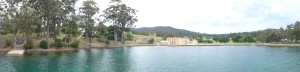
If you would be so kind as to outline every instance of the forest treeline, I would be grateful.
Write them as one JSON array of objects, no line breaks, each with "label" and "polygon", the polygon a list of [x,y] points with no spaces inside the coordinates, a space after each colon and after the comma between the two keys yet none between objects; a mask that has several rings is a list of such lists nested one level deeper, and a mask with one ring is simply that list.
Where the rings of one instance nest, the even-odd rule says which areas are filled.
[{"label": "forest treeline", "polygon": [[[295,23],[287,25],[285,28],[282,27],[278,29],[268,29],[256,31],[250,32],[234,33],[229,34],[228,37],[230,37],[234,40],[233,41],[235,40],[235,42],[239,42],[242,40],[238,40],[242,37],[241,36],[249,35],[247,36],[252,36],[257,42],[270,43],[299,43],[300,37],[300,22],[298,21],[295,22]],[[236,40],[234,39],[235,37],[236,39]]]},{"label": "forest treeline", "polygon": [[[136,14],[137,10],[133,9],[134,8],[129,7],[120,0],[112,0],[108,3],[109,7],[105,9],[100,10],[97,3],[92,0],[86,0],[82,2],[83,4],[78,9],[74,6],[79,0],[1,0],[0,5],[0,31],[1,35],[13,34],[13,41],[12,39],[13,46],[17,45],[17,35],[22,34],[24,35],[25,45],[29,42],[30,44],[33,36],[37,36],[34,38],[40,38],[44,39],[47,43],[49,39],[53,39],[56,42],[63,42],[69,44],[69,42],[74,41],[74,42],[78,41],[77,37],[84,36],[86,45],[91,45],[92,38],[106,38],[106,40],[110,39],[114,39],[116,44],[118,40],[124,43],[124,38],[125,34],[130,28],[134,27],[134,23],[138,21]],[[63,40],[57,39],[61,34],[65,35]],[[103,23],[108,23],[111,25],[107,27]],[[71,39],[71,38],[76,40],[67,41]]]},{"label": "forest treeline", "polygon": [[282,27],[278,29],[268,29],[255,31],[249,32],[242,32],[226,34],[206,34],[194,32],[186,30],[178,29],[172,27],[166,26],[150,27],[136,28],[131,31],[135,34],[147,35],[152,32],[152,33],[156,33],[157,36],[164,37],[182,37],[186,36],[190,38],[191,39],[195,39],[200,43],[212,43],[212,41],[225,43],[230,41],[240,43],[253,43],[257,42],[266,43],[299,43],[300,37],[300,22],[298,21],[295,22],[295,23],[287,25],[286,27]]}]

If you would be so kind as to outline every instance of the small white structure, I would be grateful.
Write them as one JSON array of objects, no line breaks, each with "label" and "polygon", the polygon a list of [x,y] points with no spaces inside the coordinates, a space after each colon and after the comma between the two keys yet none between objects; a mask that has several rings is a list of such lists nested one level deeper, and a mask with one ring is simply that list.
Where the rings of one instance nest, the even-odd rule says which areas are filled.
[{"label": "small white structure", "polygon": [[23,55],[25,52],[25,50],[12,50],[8,52],[7,55]]}]

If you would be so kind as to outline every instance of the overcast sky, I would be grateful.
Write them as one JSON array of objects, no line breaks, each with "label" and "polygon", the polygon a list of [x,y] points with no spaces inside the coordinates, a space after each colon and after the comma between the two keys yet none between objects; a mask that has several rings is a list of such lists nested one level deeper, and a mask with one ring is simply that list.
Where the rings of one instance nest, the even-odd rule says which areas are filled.
[{"label": "overcast sky", "polygon": [[[238,32],[252,31],[261,30],[269,28],[277,28],[284,27],[289,24],[293,23],[298,20],[300,20],[300,0],[121,0],[126,4],[131,7],[139,11],[137,15],[139,21],[135,24],[137,28],[143,27],[166,26],[171,26],[176,28],[189,30],[202,33],[215,34],[229,33]],[[100,10],[103,10],[108,7],[109,0],[94,0],[99,4]],[[80,4],[76,5],[80,7]],[[78,2],[81,3],[81,1]]]}]

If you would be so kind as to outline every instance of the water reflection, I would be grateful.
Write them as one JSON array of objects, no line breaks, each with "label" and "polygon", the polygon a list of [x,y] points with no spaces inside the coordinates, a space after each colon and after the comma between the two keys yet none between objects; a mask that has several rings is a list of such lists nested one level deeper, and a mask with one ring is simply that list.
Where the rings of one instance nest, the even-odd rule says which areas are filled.
[{"label": "water reflection", "polygon": [[233,72],[237,71],[239,72],[276,71],[294,71],[298,72],[300,67],[300,48],[292,47],[283,48],[279,47],[253,46],[188,46],[180,47],[172,48],[174,47],[154,46],[144,46],[142,47],[114,48],[112,49],[84,49],[76,51],[68,52],[41,53],[29,53],[23,56],[17,57],[9,56],[5,56],[6,53],[0,52],[0,72],[64,72],[142,72],[179,72],[202,71],[218,71]]}]

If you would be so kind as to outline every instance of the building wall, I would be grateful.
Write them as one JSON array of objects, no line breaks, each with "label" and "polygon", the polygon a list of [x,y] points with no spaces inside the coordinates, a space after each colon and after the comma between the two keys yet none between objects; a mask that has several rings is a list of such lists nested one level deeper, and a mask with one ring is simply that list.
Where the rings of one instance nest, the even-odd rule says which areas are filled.
[{"label": "building wall", "polygon": [[172,38],[167,38],[167,40],[165,41],[167,41],[171,44],[181,45],[185,45],[190,44],[191,41],[186,37],[182,38],[174,37],[170,37]]}]

